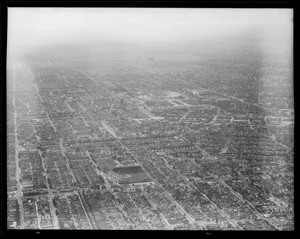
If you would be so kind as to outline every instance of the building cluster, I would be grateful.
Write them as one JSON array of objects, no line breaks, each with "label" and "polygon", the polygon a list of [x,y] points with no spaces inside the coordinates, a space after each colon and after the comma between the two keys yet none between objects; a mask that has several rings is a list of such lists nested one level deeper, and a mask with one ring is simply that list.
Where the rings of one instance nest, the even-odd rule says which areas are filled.
[{"label": "building cluster", "polygon": [[[8,85],[7,157],[8,228],[42,229],[46,228],[75,229],[218,230],[290,230],[294,229],[293,140],[294,111],[290,84],[286,84],[289,70],[287,64],[279,64],[280,59],[270,62],[256,57],[258,53],[249,51],[254,57],[244,57],[241,51],[235,57],[224,51],[219,59],[213,54],[208,61],[187,58],[179,65],[180,57],[176,60],[155,57],[150,61],[133,63],[128,59],[120,65],[113,66],[113,62],[100,61],[103,66],[79,67],[80,60],[73,64],[51,64],[47,61],[31,62],[15,62],[10,66]],[[193,64],[186,64],[191,59]]]}]

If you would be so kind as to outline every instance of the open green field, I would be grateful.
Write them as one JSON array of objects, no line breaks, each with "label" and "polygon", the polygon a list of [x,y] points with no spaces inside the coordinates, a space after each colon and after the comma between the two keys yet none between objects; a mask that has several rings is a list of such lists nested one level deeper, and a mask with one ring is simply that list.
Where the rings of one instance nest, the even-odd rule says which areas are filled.
[{"label": "open green field", "polygon": [[[119,181],[120,184],[123,184],[138,183],[151,181],[150,177],[149,176],[141,167],[142,166],[131,166],[129,167],[120,167],[112,169],[112,170],[115,174],[119,175],[120,180]],[[126,176],[125,178],[123,177]]]},{"label": "open green field", "polygon": [[148,173],[138,173],[140,174],[135,174],[131,175],[131,177],[130,178],[126,178],[119,181],[120,184],[126,184],[135,183],[150,182],[151,180],[147,174]]},{"label": "open green field", "polygon": [[131,166],[129,167],[120,167],[112,169],[113,172],[123,175],[121,174],[135,174],[142,173],[144,172],[142,168],[140,167],[142,166]]}]

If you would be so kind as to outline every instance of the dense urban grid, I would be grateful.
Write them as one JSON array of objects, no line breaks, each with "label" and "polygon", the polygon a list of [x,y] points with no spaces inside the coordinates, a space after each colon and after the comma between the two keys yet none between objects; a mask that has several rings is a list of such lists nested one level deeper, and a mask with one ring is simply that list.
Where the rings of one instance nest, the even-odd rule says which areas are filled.
[{"label": "dense urban grid", "polygon": [[206,43],[205,51],[186,54],[180,52],[176,54],[155,52],[141,53],[137,52],[112,54],[105,52],[95,52],[93,57],[54,57],[54,53],[42,56],[30,55],[10,61],[8,65],[7,95],[8,117],[7,125],[8,153],[7,163],[8,215],[8,229],[105,229],[190,230],[294,230],[294,148],[294,111],[291,51],[272,50],[272,46],[257,46],[255,41],[236,40],[233,49]]}]

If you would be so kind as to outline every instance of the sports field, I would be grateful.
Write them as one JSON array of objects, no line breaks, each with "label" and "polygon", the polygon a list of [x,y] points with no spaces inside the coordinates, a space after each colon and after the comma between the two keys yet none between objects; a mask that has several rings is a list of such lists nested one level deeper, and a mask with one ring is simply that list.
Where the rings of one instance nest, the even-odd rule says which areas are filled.
[{"label": "sports field", "polygon": [[[120,178],[119,183],[122,184],[138,183],[151,181],[150,177],[149,176],[141,167],[142,166],[132,166],[128,167],[120,167],[112,169],[115,175],[120,175]],[[125,178],[123,177],[126,176]]]}]

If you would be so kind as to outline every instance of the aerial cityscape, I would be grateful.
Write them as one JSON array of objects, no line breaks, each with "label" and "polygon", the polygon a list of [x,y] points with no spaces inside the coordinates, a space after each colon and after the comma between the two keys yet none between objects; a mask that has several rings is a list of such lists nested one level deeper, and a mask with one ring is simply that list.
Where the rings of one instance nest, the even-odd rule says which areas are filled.
[{"label": "aerial cityscape", "polygon": [[165,230],[294,230],[294,106],[292,37],[277,38],[254,33],[252,28],[251,32],[193,41],[186,45],[183,41],[172,45],[167,42],[134,44],[103,41],[103,45],[93,42],[85,45],[60,43],[35,46],[37,50],[29,50],[21,54],[17,48],[11,50],[7,65],[7,229]]}]

